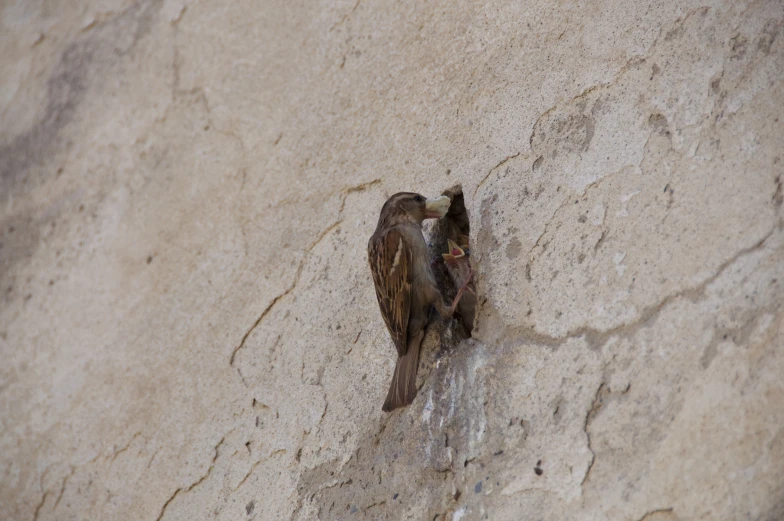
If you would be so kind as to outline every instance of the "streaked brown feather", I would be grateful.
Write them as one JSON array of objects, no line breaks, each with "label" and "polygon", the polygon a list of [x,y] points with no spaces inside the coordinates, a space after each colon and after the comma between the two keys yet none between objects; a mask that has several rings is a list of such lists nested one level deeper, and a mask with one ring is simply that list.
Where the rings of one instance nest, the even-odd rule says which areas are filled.
[{"label": "streaked brown feather", "polygon": [[[395,228],[391,228],[378,236],[374,235],[371,239],[368,247],[370,267],[382,316],[398,351],[400,357],[404,356],[408,350],[407,339],[407,330],[410,312],[412,280],[413,276],[412,265],[412,252],[402,233]],[[394,263],[397,256],[397,264]]]}]

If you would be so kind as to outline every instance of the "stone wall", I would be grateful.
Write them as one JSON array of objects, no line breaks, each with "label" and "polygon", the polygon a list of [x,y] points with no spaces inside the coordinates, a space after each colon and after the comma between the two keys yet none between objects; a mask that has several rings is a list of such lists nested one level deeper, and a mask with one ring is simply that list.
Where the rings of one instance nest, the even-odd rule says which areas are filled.
[{"label": "stone wall", "polygon": [[[0,4],[0,457],[0,518],[12,520],[370,519],[459,520],[784,520],[784,4],[775,0],[691,2],[387,2],[364,0],[330,2],[7,0]],[[423,351],[419,395],[413,405],[388,415],[380,412],[396,356],[378,310],[366,258],[366,245],[385,197],[403,189],[434,195],[460,185],[470,221],[480,307],[472,339],[456,336],[450,323],[437,323]]]}]

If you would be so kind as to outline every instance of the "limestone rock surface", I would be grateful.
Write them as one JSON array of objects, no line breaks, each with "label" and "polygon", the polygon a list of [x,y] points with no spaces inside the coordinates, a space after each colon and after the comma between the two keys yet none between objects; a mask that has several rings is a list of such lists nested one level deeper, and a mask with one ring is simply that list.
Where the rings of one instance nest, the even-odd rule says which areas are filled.
[{"label": "limestone rock surface", "polygon": [[[0,4],[0,450],[0,520],[417,520],[776,521],[784,518],[784,6],[777,0],[546,2],[380,1],[3,0]],[[468,215],[479,300],[473,338],[457,337],[451,324],[442,324],[425,342],[417,401],[392,415],[380,411],[396,357],[377,307],[365,250],[384,199],[400,190],[435,195],[460,185]]]}]

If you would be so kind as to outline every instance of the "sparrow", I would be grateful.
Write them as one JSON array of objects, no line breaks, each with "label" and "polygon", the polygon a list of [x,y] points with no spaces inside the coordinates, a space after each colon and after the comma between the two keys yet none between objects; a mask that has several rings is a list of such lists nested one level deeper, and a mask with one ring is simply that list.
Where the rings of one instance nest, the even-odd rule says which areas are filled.
[{"label": "sparrow", "polygon": [[444,318],[451,317],[458,302],[450,308],[445,305],[430,265],[426,243],[421,228],[423,220],[443,217],[449,209],[450,199],[445,196],[428,199],[417,193],[400,192],[390,197],[382,207],[376,229],[368,243],[368,259],[382,316],[397,350],[398,358],[390,387],[382,410],[388,412],[412,403],[417,393],[416,380],[421,344],[428,321],[428,315],[432,306]]},{"label": "sparrow", "polygon": [[[471,334],[475,317],[476,299],[476,293],[473,278],[473,272],[469,257],[468,237],[462,234],[458,239],[462,246],[459,246],[449,238],[448,243],[449,252],[442,254],[448,273],[457,291],[454,302],[459,302],[458,310],[467,333]],[[466,289],[469,293],[465,294]]]}]

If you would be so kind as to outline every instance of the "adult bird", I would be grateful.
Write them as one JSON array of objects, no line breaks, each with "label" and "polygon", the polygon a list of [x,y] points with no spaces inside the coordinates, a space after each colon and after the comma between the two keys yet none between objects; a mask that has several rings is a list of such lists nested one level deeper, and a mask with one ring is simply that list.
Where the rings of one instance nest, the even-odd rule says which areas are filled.
[{"label": "adult bird", "polygon": [[424,219],[444,217],[450,205],[450,199],[445,196],[428,199],[417,193],[400,192],[390,197],[383,206],[376,229],[368,244],[369,263],[382,316],[393,340],[399,356],[388,394],[382,409],[387,412],[411,403],[417,394],[416,381],[420,349],[431,306],[435,308],[441,316],[447,318],[453,314],[457,301],[449,308],[445,305],[431,269],[426,245],[421,226]]}]

